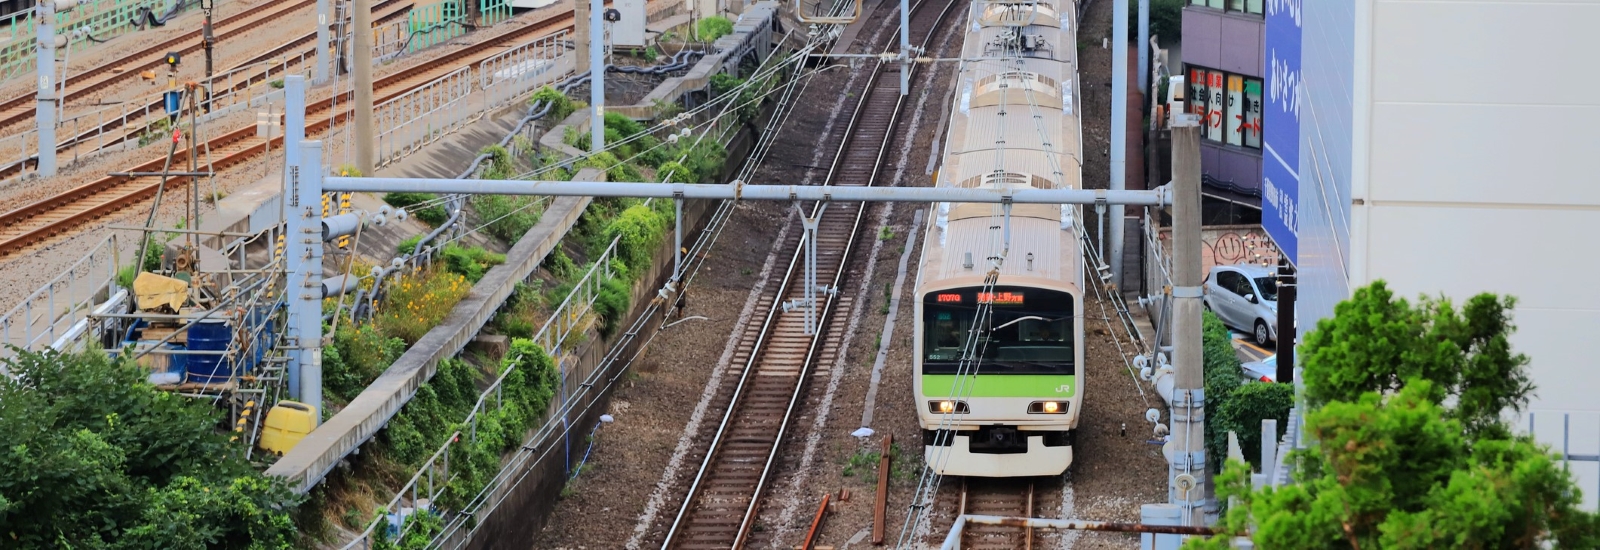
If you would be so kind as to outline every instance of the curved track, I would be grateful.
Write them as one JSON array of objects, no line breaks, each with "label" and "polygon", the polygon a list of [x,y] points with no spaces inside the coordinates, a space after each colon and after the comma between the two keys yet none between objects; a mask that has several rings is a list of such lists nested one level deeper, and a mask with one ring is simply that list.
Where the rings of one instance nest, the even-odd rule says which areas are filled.
[{"label": "curved track", "polygon": [[[784,281],[763,295],[757,314],[765,316],[763,324],[747,326],[733,358],[744,363],[740,377],[728,377],[733,388],[718,394],[731,395],[700,468],[664,541],[663,548],[700,549],[742,548],[747,544],[788,426],[802,400],[807,379],[826,372],[813,372],[814,367],[831,364],[838,353],[839,334],[854,305],[848,293],[818,294],[818,327],[815,334],[804,334],[805,315],[799,309],[780,315],[782,302],[804,298],[806,247],[815,255],[816,282],[838,290],[845,281],[848,263],[870,204],[837,202],[809,205],[808,216],[819,218],[813,247],[796,232],[783,246],[793,252]],[[828,185],[869,186],[877,184],[904,100],[899,93],[898,64],[879,62],[870,75],[829,173]],[[922,9],[922,0],[912,10],[912,39],[926,41],[960,0],[934,0],[932,9]],[[892,45],[898,38],[898,31],[888,39]]]},{"label": "curved track", "polygon": [[[184,56],[203,49],[202,31],[198,29],[67,77],[62,102],[69,102],[100,92],[117,83],[136,76],[142,71],[161,66],[166,53],[175,51]],[[219,42],[281,19],[296,11],[314,4],[314,0],[271,3],[266,9],[247,10],[213,22],[213,33]],[[36,92],[30,92],[0,103],[0,129],[6,129],[32,119],[36,110]]]},{"label": "curved track", "polygon": [[[137,204],[154,196],[161,185],[157,177],[108,176],[0,216],[0,257],[17,254],[99,218]],[[379,104],[463,66],[474,66],[486,59],[535,37],[572,27],[573,14],[567,11],[530,24],[508,29],[482,42],[374,82],[374,105]],[[269,141],[257,137],[254,124],[212,138],[196,149],[209,152],[210,166],[219,172],[264,154]],[[351,94],[345,93],[307,105],[307,137],[313,137],[351,116]],[[132,173],[161,171],[167,161],[165,156],[123,170]],[[187,166],[188,154],[180,151],[172,157],[172,167]],[[271,148],[280,149],[282,136],[271,139]],[[185,186],[180,180],[168,183],[175,189]],[[334,113],[335,99],[339,108]]]}]

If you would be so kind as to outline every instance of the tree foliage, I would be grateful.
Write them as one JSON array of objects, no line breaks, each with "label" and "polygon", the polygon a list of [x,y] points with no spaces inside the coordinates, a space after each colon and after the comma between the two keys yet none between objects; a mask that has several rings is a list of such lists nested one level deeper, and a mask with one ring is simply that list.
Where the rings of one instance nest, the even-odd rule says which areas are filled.
[{"label": "tree foliage", "polygon": [[1357,402],[1365,392],[1393,393],[1415,380],[1429,380],[1432,401],[1439,404],[1447,395],[1456,398],[1456,404],[1446,412],[1461,422],[1471,435],[1487,429],[1506,435],[1499,415],[1507,409],[1520,412],[1533,388],[1525,369],[1528,358],[1511,350],[1508,337],[1515,329],[1509,314],[1516,300],[1485,293],[1472,297],[1459,312],[1446,298],[1421,297],[1415,306],[1395,297],[1382,280],[1356,291],[1352,298],[1336,306],[1334,318],[1319,321],[1316,331],[1306,337],[1303,354],[1307,400],[1314,406],[1333,401]]},{"label": "tree foliage", "polygon": [[[1507,409],[1520,410],[1532,389],[1523,370],[1527,360],[1509,349],[1511,299],[1487,294],[1476,295],[1459,314],[1444,300],[1423,299],[1416,309],[1393,297],[1381,282],[1362,289],[1336,308],[1335,318],[1322,320],[1302,347],[1308,398],[1321,406],[1308,414],[1305,426],[1313,446],[1290,456],[1297,485],[1251,490],[1248,466],[1233,461],[1217,480],[1218,497],[1238,499],[1218,526],[1225,535],[1190,541],[1189,548],[1228,549],[1233,536],[1249,536],[1259,549],[1600,548],[1600,518],[1580,509],[1581,495],[1572,477],[1549,451],[1526,436],[1513,436],[1499,415]],[[1491,381],[1487,372],[1503,378]]]},{"label": "tree foliage", "polygon": [[242,457],[241,447],[220,431],[221,415],[205,401],[195,401],[157,390],[145,382],[145,372],[129,360],[110,359],[102,352],[63,354],[22,352],[7,365],[16,378],[0,377],[0,532],[0,546],[29,548],[62,547],[113,548],[288,548],[294,530],[288,514],[299,502],[279,481],[262,478]]}]

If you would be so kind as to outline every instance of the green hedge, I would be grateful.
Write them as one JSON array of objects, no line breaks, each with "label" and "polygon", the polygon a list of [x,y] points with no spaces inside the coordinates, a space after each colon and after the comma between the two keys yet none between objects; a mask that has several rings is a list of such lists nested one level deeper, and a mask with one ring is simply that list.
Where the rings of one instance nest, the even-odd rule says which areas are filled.
[{"label": "green hedge", "polygon": [[1208,462],[1214,470],[1220,472],[1227,455],[1227,432],[1232,431],[1237,434],[1242,452],[1251,464],[1259,466],[1261,419],[1278,418],[1279,436],[1287,429],[1288,413],[1294,398],[1294,387],[1290,384],[1260,383],[1243,383],[1241,362],[1231,344],[1231,333],[1215,314],[1208,311],[1203,314],[1203,375],[1208,421],[1205,426]]}]

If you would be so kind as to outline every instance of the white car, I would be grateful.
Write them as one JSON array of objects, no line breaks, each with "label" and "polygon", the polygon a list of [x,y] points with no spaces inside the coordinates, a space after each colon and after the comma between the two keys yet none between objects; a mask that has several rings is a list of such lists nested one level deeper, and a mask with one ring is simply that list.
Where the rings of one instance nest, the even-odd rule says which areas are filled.
[{"label": "white car", "polygon": [[1213,312],[1229,327],[1249,334],[1256,345],[1265,346],[1276,339],[1277,301],[1276,269],[1252,264],[1243,264],[1231,266],[1215,266],[1208,273],[1204,282],[1206,291],[1203,301],[1204,305]]},{"label": "white car", "polygon": [[1259,361],[1246,362],[1241,364],[1242,375],[1245,382],[1263,382],[1270,383],[1275,382],[1276,376],[1276,353]]}]

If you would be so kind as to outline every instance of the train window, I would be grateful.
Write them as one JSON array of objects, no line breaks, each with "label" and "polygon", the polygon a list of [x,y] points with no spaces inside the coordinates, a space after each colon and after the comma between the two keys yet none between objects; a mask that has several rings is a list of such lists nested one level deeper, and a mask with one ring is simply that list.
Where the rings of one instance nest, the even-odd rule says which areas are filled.
[{"label": "train window", "polygon": [[974,364],[963,359],[976,359],[978,372],[994,374],[1074,372],[1076,362],[1077,325],[1074,320],[1074,297],[1067,293],[1034,288],[1008,287],[947,290],[929,293],[923,297],[924,313],[921,319],[923,336],[923,372],[932,374],[961,372],[963,366],[970,371]]}]

